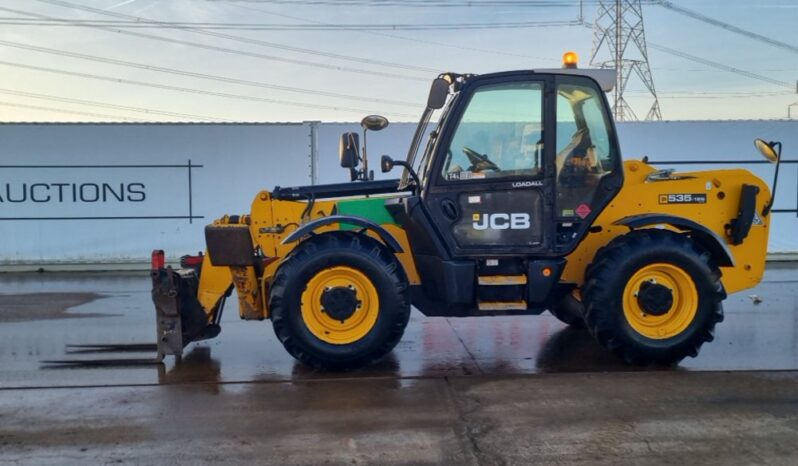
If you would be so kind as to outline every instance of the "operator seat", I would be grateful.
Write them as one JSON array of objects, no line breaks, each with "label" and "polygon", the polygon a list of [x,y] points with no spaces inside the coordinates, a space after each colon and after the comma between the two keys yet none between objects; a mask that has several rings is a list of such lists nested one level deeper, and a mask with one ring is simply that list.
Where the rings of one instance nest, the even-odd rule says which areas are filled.
[{"label": "operator seat", "polygon": [[569,144],[556,155],[557,173],[557,187],[558,205],[562,212],[573,211],[579,205],[585,203],[590,205],[600,180],[604,173],[600,163],[598,159],[587,128],[582,128],[575,132]]},{"label": "operator seat", "polygon": [[586,150],[581,150],[581,155],[577,155],[582,145],[583,141],[587,135],[587,130],[583,128],[577,130],[572,136],[571,141],[556,155],[556,160],[557,174],[562,173],[562,170],[567,161],[571,160],[575,156],[582,157],[586,154]]}]

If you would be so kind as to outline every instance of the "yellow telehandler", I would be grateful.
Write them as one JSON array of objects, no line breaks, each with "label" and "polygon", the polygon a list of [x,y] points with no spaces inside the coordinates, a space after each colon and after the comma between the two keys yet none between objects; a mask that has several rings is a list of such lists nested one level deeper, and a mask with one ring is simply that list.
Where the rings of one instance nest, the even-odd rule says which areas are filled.
[{"label": "yellow telehandler", "polygon": [[[404,168],[400,180],[374,180],[358,132],[345,133],[340,139],[340,164],[350,172],[350,183],[276,188],[257,193],[248,214],[223,216],[206,227],[206,253],[182,258],[180,270],[165,266],[164,251],[153,252],[153,299],[156,307],[159,357],[180,354],[190,342],[218,336],[224,300],[235,291],[242,320],[271,319],[276,335],[290,354],[307,365],[330,370],[352,369],[381,359],[400,341],[413,306],[426,316],[487,316],[549,312],[567,324],[586,327],[603,346],[633,364],[672,364],[697,353],[702,344],[712,340],[715,325],[723,319],[722,302],[728,294],[756,286],[764,271],[773,196],[764,181],[742,169],[684,172],[656,169],[644,160],[622,161],[616,132],[605,94],[617,82],[614,70],[580,70],[569,53],[563,69],[503,72],[480,75],[445,73],[433,80],[427,103],[404,161],[381,156],[380,169]],[[781,144],[756,140],[757,148],[778,167]],[[363,132],[383,130],[389,121],[373,114],[362,121]],[[430,118],[439,109],[437,124]]]}]

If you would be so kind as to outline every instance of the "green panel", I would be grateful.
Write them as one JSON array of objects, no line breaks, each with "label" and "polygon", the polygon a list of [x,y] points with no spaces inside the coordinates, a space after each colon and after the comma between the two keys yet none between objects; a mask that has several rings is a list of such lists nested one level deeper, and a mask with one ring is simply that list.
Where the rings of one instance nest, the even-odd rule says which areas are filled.
[{"label": "green panel", "polygon": [[[370,198],[341,201],[337,203],[337,213],[340,215],[349,215],[366,218],[380,225],[387,224],[396,224],[396,222],[387,210],[384,205],[387,198],[381,197],[379,198]],[[343,223],[340,228],[343,230],[350,230],[362,227]]]}]

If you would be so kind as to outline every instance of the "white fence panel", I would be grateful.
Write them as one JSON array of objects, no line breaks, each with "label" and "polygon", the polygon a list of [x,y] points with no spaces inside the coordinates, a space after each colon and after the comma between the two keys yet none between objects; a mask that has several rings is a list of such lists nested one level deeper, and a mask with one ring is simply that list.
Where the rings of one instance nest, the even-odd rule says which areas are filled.
[{"label": "white fence panel", "polygon": [[[316,183],[348,182],[348,173],[338,165],[338,138],[344,131],[362,132],[358,123],[247,124],[10,124],[0,124],[0,249],[0,264],[109,263],[147,260],[151,248],[164,248],[173,257],[203,248],[203,226],[223,214],[247,213],[257,191],[282,186],[311,184],[314,148]],[[623,123],[617,125],[625,159],[647,156],[659,166],[690,170],[743,166],[770,182],[774,168],[762,163],[751,142],[756,137],[783,141],[785,149],[776,205],[773,223],[770,252],[798,252],[798,162],[798,121],[687,121],[679,122]],[[368,135],[369,159],[376,178],[398,177],[399,171],[385,175],[379,172],[379,156],[385,154],[404,159],[415,127],[413,123],[393,123],[383,131]],[[311,138],[311,127],[315,127],[316,139]]]},{"label": "white fence panel", "polygon": [[152,248],[164,248],[173,256],[203,249],[203,226],[224,213],[246,213],[255,194],[266,186],[310,183],[309,171],[310,153],[308,142],[309,126],[301,124],[268,125],[156,124],[0,124],[0,216],[0,263],[115,262],[146,261]]}]

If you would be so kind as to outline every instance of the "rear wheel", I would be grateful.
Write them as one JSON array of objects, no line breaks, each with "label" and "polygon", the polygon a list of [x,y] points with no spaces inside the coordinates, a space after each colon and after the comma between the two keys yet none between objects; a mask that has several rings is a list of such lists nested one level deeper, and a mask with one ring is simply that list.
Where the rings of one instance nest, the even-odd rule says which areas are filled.
[{"label": "rear wheel", "polygon": [[604,347],[618,354],[628,362],[639,364],[675,364],[687,356],[696,356],[701,345],[712,340],[715,325],[723,319],[721,302],[725,297],[718,270],[712,266],[710,255],[687,237],[668,230],[639,230],[617,238],[597,253],[595,261],[589,269],[584,288],[585,318],[589,330]]},{"label": "rear wheel", "polygon": [[275,333],[290,354],[304,363],[317,368],[342,370],[353,369],[375,362],[391,351],[401,338],[409,318],[410,308],[407,283],[402,269],[392,254],[381,243],[364,235],[347,232],[335,232],[322,234],[299,245],[284,261],[278,270],[271,288],[269,305]]}]

